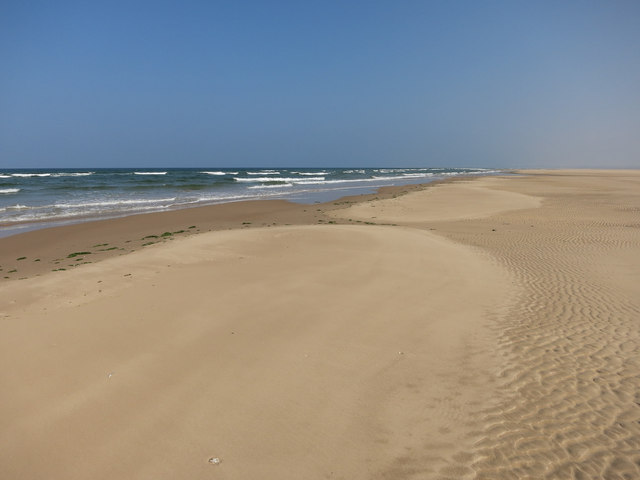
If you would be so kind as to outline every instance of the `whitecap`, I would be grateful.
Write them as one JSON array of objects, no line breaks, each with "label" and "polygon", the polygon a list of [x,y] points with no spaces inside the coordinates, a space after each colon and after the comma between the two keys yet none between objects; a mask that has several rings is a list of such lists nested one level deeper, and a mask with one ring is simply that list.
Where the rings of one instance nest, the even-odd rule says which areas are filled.
[{"label": "whitecap", "polygon": [[[273,182],[296,183],[301,183],[301,178],[281,177],[262,177],[252,178],[234,177],[234,180],[238,182],[247,182],[254,183],[261,182],[259,183]],[[324,180],[325,177],[309,177],[304,179],[307,181],[312,181],[310,180],[320,181]]]},{"label": "whitecap", "polygon": [[51,174],[51,176],[56,177],[65,177],[69,176],[70,177],[89,176],[94,174],[96,172],[61,172],[59,173],[55,173]]},{"label": "whitecap", "polygon": [[268,185],[258,185],[246,187],[249,189],[257,189],[276,188],[291,187],[294,185],[291,183],[282,183],[284,184]]},{"label": "whitecap", "polygon": [[11,176],[16,177],[48,177],[52,175],[49,173],[14,173],[16,174],[11,174]]},{"label": "whitecap", "polygon": [[170,197],[172,198],[148,199],[115,200],[72,204],[59,203],[52,206],[62,208],[71,208],[104,207],[124,205],[158,204],[175,201],[177,197]]}]

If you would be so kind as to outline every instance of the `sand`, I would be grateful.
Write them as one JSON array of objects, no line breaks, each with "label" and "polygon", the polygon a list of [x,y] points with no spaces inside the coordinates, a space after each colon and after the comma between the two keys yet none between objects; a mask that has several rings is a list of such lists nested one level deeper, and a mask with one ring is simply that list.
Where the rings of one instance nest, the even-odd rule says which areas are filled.
[{"label": "sand", "polygon": [[[185,212],[90,223],[0,239],[5,259],[28,253],[28,262],[42,250],[41,261],[0,284],[1,359],[0,478],[167,478],[390,478],[640,478],[640,324],[640,173],[632,171],[530,171],[521,176],[481,178],[474,181],[411,189],[313,207],[266,202]],[[106,242],[124,249],[84,255],[94,262],[51,272],[56,261],[71,262],[64,254],[110,236]],[[164,238],[141,240],[151,232],[178,231]]]},{"label": "sand", "polygon": [[500,178],[483,178],[481,182],[477,179],[452,183],[438,184],[408,196],[362,202],[352,206],[346,210],[339,210],[329,213],[330,216],[338,218],[349,218],[378,223],[398,223],[413,225],[431,221],[474,219],[488,217],[504,211],[537,208],[541,203],[541,198],[516,192],[506,191],[492,188],[499,184]]}]

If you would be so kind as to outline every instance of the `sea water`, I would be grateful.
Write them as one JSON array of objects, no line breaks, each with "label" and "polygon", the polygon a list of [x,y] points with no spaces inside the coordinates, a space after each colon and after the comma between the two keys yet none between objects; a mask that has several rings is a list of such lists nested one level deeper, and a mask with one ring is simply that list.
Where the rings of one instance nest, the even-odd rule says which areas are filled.
[{"label": "sea water", "polygon": [[31,228],[68,222],[182,208],[235,201],[279,198],[301,203],[309,203],[329,201],[348,195],[374,192],[378,187],[427,182],[448,177],[464,175],[485,175],[500,172],[494,169],[472,168],[257,168],[250,169],[232,168],[167,168],[163,169],[10,169],[0,170],[0,236]]}]

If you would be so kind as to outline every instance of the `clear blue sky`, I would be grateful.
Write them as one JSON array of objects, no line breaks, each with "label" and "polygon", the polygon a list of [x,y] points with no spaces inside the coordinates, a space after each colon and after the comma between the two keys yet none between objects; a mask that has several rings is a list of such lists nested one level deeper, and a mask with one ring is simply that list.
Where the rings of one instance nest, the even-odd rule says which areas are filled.
[{"label": "clear blue sky", "polygon": [[25,167],[195,166],[353,166],[640,167],[640,2],[636,1],[316,1],[174,1],[37,1],[5,0],[0,3],[0,168]]}]

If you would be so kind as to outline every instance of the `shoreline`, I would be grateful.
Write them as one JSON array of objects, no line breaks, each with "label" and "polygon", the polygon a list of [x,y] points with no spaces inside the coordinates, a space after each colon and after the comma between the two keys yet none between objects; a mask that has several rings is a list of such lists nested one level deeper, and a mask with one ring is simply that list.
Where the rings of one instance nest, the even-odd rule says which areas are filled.
[{"label": "shoreline", "polygon": [[[158,177],[143,175],[135,169],[99,169],[92,171],[76,172],[53,169],[49,172],[33,173],[23,170],[0,175],[7,189],[0,188],[0,236],[6,236],[40,228],[122,217],[130,215],[167,211],[239,201],[262,200],[285,200],[302,204],[325,203],[347,196],[374,193],[380,186],[418,184],[451,176],[500,173],[490,169],[395,168],[391,169],[281,169],[277,170],[245,169],[217,171],[206,171],[190,168],[174,168],[164,171],[152,172]],[[42,179],[30,177],[48,177]]]},{"label": "shoreline", "polygon": [[[381,189],[390,187],[381,187],[375,188],[363,187],[362,190],[374,190],[364,193],[359,193],[342,195],[334,199],[323,201],[317,201],[297,202],[284,197],[280,198],[246,199],[214,202],[209,204],[205,204],[189,206],[184,206],[147,212],[138,212],[115,214],[110,214],[91,216],[85,216],[65,217],[57,219],[44,219],[26,222],[26,221],[10,223],[0,223],[0,228],[17,230],[15,232],[9,233],[0,231],[0,239],[19,234],[37,230],[58,227],[62,227],[90,222],[95,222],[125,218],[130,216],[145,215],[157,213],[165,213],[177,211],[187,210],[195,208],[205,208],[215,206],[248,202],[262,202],[283,201],[298,205],[309,205],[329,204],[340,200],[345,197],[357,197],[376,194]],[[407,184],[408,185],[424,185],[431,182],[423,182],[425,183]],[[445,181],[449,179],[434,180],[434,182]],[[390,188],[402,187],[403,185],[391,186]]]},{"label": "shoreline", "polygon": [[[345,222],[331,217],[326,213],[348,203],[365,203],[375,199],[386,199],[443,184],[483,177],[463,176],[423,183],[381,187],[373,193],[346,196],[324,203],[304,204],[283,200],[250,200],[191,207],[159,212],[141,213],[111,218],[83,221],[68,224],[38,228],[0,238],[0,285],[6,280],[23,279],[53,271],[61,272],[78,266],[137,251],[147,246],[176,238],[204,232],[234,229],[245,229],[283,225],[311,225],[320,223]],[[91,254],[68,256],[79,252],[91,252]]]}]

